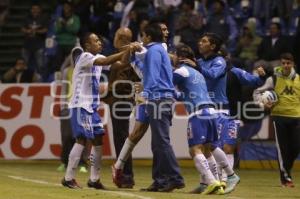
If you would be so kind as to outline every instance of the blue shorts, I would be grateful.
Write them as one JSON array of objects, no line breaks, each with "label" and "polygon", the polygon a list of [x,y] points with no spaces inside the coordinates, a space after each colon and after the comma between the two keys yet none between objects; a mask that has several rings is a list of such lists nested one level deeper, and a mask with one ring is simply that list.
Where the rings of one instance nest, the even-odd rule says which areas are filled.
[{"label": "blue shorts", "polygon": [[219,113],[219,117],[217,118],[218,128],[218,138],[219,138],[217,142],[213,143],[213,146],[223,148],[224,144],[232,145],[236,145],[237,141],[237,137],[239,126],[239,122],[238,122],[233,119],[229,118],[229,117],[227,114]]},{"label": "blue shorts", "polygon": [[146,111],[146,104],[142,104],[138,105],[134,108],[136,108],[135,117],[136,121],[138,121],[142,123],[149,123],[149,117]]},{"label": "blue shorts", "polygon": [[208,109],[202,109],[200,114],[196,114],[189,118],[188,123],[187,133],[188,143],[189,147],[190,147],[201,144],[212,143],[217,141],[218,137],[216,116],[214,116],[214,114],[209,113]]},{"label": "blue shorts", "polygon": [[96,134],[97,135],[104,135],[104,131],[102,122],[98,112],[91,113],[82,108],[71,108],[70,111],[72,115],[71,116],[71,123],[72,127],[73,135],[76,138],[80,137],[84,137],[88,139],[94,139]]}]

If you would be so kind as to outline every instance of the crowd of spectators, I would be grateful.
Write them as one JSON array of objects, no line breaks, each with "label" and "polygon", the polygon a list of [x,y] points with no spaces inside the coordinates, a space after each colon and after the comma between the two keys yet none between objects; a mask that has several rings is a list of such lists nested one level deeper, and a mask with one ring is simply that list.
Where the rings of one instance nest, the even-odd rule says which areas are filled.
[{"label": "crowd of spectators", "polygon": [[152,20],[159,19],[165,21],[168,26],[170,32],[168,44],[171,51],[178,43],[186,43],[197,53],[197,41],[204,32],[213,32],[221,35],[235,65],[250,71],[255,65],[267,65],[274,66],[278,65],[279,55],[285,52],[291,52],[295,57],[299,72],[300,58],[300,37],[299,19],[300,15],[300,0],[191,0],[76,0],[60,1],[51,15],[46,16],[41,7],[35,3],[31,7],[30,15],[26,19],[22,28],[25,37],[22,53],[24,59],[27,63],[29,69],[33,70],[41,76],[41,81],[48,82],[53,80],[54,73],[61,70],[61,66],[73,47],[79,45],[78,38],[87,32],[94,32],[104,37],[106,47],[103,54],[110,54],[115,50],[112,46],[114,34],[119,27],[129,27],[133,33],[133,40],[140,41],[140,37],[143,27]]}]

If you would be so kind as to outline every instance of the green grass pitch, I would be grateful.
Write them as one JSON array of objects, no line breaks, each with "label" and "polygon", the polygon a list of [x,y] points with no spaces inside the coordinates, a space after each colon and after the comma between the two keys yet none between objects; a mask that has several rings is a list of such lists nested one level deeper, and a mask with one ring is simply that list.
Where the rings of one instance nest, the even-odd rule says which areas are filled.
[{"label": "green grass pitch", "polygon": [[222,196],[212,195],[205,196],[194,194],[187,194],[198,184],[199,176],[194,167],[188,166],[181,167],[182,173],[185,179],[186,187],[180,190],[176,190],[171,193],[149,193],[138,191],[151,184],[151,167],[139,165],[135,164],[134,170],[135,174],[135,180],[136,184],[134,189],[117,189],[112,182],[110,169],[111,161],[104,161],[101,170],[101,180],[103,184],[109,188],[109,191],[101,191],[87,188],[86,183],[88,179],[88,174],[77,173],[77,181],[85,188],[80,190],[72,190],[61,186],[60,181],[65,174],[55,170],[60,163],[57,161],[16,161],[0,160],[0,199],[102,199],[131,199],[159,199],[163,198],[170,199],[222,198],[233,199],[279,199],[300,198],[300,171],[293,172],[294,180],[296,188],[282,188],[279,184],[279,179],[277,170],[247,170],[243,169],[236,172],[241,176],[241,181],[235,191],[230,194]]}]

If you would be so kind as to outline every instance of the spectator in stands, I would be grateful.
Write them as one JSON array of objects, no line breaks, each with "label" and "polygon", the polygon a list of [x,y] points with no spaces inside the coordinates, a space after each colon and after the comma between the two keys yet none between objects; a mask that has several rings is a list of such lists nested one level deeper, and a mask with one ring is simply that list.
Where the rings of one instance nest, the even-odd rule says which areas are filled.
[{"label": "spectator in stands", "polygon": [[137,40],[138,42],[142,42],[142,33],[144,32],[144,28],[149,24],[150,20],[148,16],[146,15],[142,16],[141,16],[138,23],[139,25],[139,31],[137,35]]},{"label": "spectator in stands", "polygon": [[4,23],[5,17],[7,16],[9,9],[8,9],[10,4],[10,0],[1,0],[0,3],[0,25],[1,27]]},{"label": "spectator in stands", "polygon": [[63,5],[63,11],[61,17],[58,18],[55,22],[55,32],[57,44],[57,51],[55,57],[54,66],[52,67],[52,71],[49,72],[52,73],[59,70],[60,70],[61,65],[66,57],[68,56],[72,49],[75,45],[77,41],[77,34],[79,30],[80,26],[80,21],[78,16],[73,13],[73,6],[70,2],[65,2]]},{"label": "spectator in stands", "polygon": [[230,10],[230,11],[236,22],[239,31],[242,27],[243,27],[252,14],[252,8],[249,0],[242,0],[239,2],[235,3]]},{"label": "spectator in stands", "polygon": [[28,68],[24,59],[22,58],[18,58],[16,61],[15,66],[12,67],[3,75],[2,80],[3,83],[28,83],[39,82],[40,80],[40,78],[38,74]]},{"label": "spectator in stands", "polygon": [[[258,48],[257,55],[259,59],[264,61],[268,63],[265,64],[268,64],[274,67],[278,66],[280,63],[280,59],[279,61],[280,56],[282,53],[291,51],[293,50],[289,47],[289,43],[288,39],[281,35],[281,27],[279,23],[271,23],[269,29],[270,35],[266,37],[264,37],[260,44]],[[259,62],[254,65],[261,65],[258,63],[263,63],[259,61]]]},{"label": "spectator in stands", "polygon": [[43,57],[46,33],[47,32],[48,20],[47,16],[43,14],[41,6],[37,4],[33,4],[31,7],[31,12],[29,16],[25,19],[25,22],[21,30],[24,34],[25,37],[24,41],[24,45],[22,51],[22,55],[25,60],[27,63],[31,68],[29,69],[37,71],[38,73],[42,75],[45,71]]},{"label": "spectator in stands", "polygon": [[115,0],[94,0],[90,2],[92,3],[91,4],[92,10],[91,8],[90,25],[90,31],[99,34],[104,37],[106,38],[110,38],[109,32],[110,24],[109,26],[110,23],[113,19],[112,12],[113,14],[114,8]]},{"label": "spectator in stands", "polygon": [[241,35],[238,40],[238,41],[235,54],[236,59],[233,59],[233,61],[239,63],[235,65],[246,67],[244,68],[248,71],[252,71],[252,67],[254,63],[257,59],[257,51],[258,47],[261,42],[261,38],[260,37],[256,35],[255,29],[256,23],[250,19],[247,24],[243,27]]},{"label": "spectator in stands", "polygon": [[234,47],[236,40],[238,36],[238,30],[236,24],[236,23],[233,18],[230,14],[226,12],[225,8],[226,4],[223,0],[215,0],[212,6],[212,13],[208,16],[206,28],[205,30],[208,32],[216,33],[216,34],[221,36],[227,47],[229,52],[231,53],[234,49]]},{"label": "spectator in stands", "polygon": [[137,34],[139,31],[139,26],[140,18],[146,16],[152,17],[151,16],[151,14],[153,11],[149,0],[132,0],[125,6],[123,15],[120,26],[123,27],[127,27],[131,29],[133,34],[133,40],[137,40]]},{"label": "spectator in stands", "polygon": [[186,44],[192,48],[194,52],[195,51],[197,50],[197,40],[200,36],[203,30],[202,31],[203,25],[203,19],[199,12],[194,11],[195,5],[195,1],[193,0],[185,0],[187,1],[183,1],[180,7],[177,20],[175,20],[175,34],[179,36],[180,36],[180,40],[181,42]]}]

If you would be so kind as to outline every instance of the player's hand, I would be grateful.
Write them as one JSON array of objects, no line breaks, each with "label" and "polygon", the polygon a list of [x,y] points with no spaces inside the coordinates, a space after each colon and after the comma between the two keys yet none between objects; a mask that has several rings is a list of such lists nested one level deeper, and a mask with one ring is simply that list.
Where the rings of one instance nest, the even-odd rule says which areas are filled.
[{"label": "player's hand", "polygon": [[273,102],[268,102],[264,104],[265,109],[269,109],[268,110],[272,108],[274,104]]},{"label": "player's hand", "polygon": [[184,63],[189,65],[193,67],[196,67],[197,66],[196,62],[190,59],[189,59],[185,58],[187,59],[182,59],[181,58],[180,63]]},{"label": "player's hand", "polygon": [[146,103],[146,102],[145,98],[141,97],[143,96],[137,95],[136,94],[135,101],[137,105]]},{"label": "player's hand", "polygon": [[266,75],[265,71],[262,66],[258,66],[260,67],[256,68],[256,71],[259,76],[262,77]]},{"label": "player's hand", "polygon": [[135,93],[139,93],[142,92],[143,88],[143,87],[142,83],[138,82],[135,82],[134,85]]},{"label": "player's hand", "polygon": [[141,44],[137,42],[134,42],[130,44],[130,48],[131,52],[133,52],[138,51],[138,52],[142,51],[142,45]]}]

